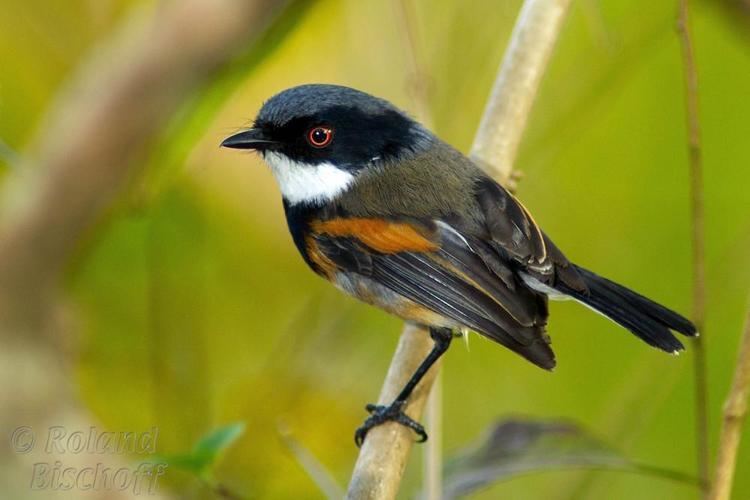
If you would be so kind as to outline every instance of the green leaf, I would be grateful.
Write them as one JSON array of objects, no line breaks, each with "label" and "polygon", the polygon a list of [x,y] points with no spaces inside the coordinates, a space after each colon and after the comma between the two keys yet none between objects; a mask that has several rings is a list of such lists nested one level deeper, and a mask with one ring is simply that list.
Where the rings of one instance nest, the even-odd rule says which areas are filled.
[{"label": "green leaf", "polygon": [[576,424],[559,420],[537,421],[526,419],[509,419],[496,422],[477,443],[461,452],[454,458],[448,460],[444,472],[444,498],[454,498],[462,496],[493,483],[511,479],[520,475],[556,469],[575,468],[607,469],[643,473],[698,485],[698,479],[682,473],[640,464],[633,461],[595,437]]},{"label": "green leaf", "polygon": [[192,473],[209,484],[213,484],[212,470],[220,455],[244,433],[245,425],[242,421],[214,429],[199,440],[190,452],[185,454],[163,455],[152,457],[157,461],[166,462],[169,466]]},{"label": "green leaf", "polygon": [[192,473],[197,476],[201,476],[206,467],[206,463],[199,457],[192,454],[176,454],[174,455],[159,455],[151,458],[153,461],[166,463],[171,467]]},{"label": "green leaf", "polygon": [[203,437],[195,444],[192,454],[203,459],[207,465],[213,464],[221,453],[225,450],[241,436],[245,430],[245,424],[242,422],[237,422],[216,429]]}]

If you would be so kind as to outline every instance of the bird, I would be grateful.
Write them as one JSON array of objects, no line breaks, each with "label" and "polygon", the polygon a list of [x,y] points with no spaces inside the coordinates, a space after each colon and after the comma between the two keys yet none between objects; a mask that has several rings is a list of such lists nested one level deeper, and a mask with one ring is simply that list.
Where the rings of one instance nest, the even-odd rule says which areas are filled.
[{"label": "bird", "polygon": [[473,161],[388,101],[349,87],[320,83],[295,86],[275,94],[262,105],[251,127],[225,138],[221,147],[256,151],[270,167],[280,189],[287,225],[294,243],[308,267],[344,292],[426,329],[433,341],[432,349],[391,404],[365,406],[369,415],[355,433],[355,443],[361,447],[370,429],[392,420],[413,430],[421,443],[428,438],[423,426],[403,412],[409,398],[426,371],[447,351],[454,337],[471,330],[502,345],[543,369],[552,370],[557,362],[546,330],[549,300],[573,299],[610,319],[650,345],[674,355],[685,348],[672,332],[691,337],[699,335],[690,320],[638,293],[571,262],[549,238],[522,203]]}]

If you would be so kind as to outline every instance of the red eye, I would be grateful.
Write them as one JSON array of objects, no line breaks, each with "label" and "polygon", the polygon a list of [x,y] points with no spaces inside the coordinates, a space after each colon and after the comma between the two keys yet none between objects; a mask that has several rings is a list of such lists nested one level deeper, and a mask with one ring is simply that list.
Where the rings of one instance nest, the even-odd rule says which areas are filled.
[{"label": "red eye", "polygon": [[310,129],[307,135],[307,139],[310,145],[316,148],[322,148],[328,146],[331,142],[333,138],[333,129],[328,127],[318,126]]}]

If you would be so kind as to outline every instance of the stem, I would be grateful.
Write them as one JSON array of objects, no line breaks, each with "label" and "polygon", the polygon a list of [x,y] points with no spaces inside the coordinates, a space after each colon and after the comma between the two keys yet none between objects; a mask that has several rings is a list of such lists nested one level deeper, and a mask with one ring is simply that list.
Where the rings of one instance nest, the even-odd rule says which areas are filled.
[{"label": "stem", "polygon": [[[496,80],[472,148],[472,158],[487,169],[503,183],[509,179],[522,134],[543,73],[569,7],[570,0],[525,0],[512,34],[510,43]],[[413,440],[411,431],[396,423],[386,423],[371,430],[360,451],[346,497],[360,499],[390,499],[396,496]],[[389,403],[432,347],[432,342],[424,329],[406,325],[382,388],[379,403]],[[406,411],[414,418],[419,418],[437,371],[437,365],[429,371],[410,399]]]},{"label": "stem", "polygon": [[695,433],[698,475],[702,483],[704,498],[709,492],[708,396],[705,342],[705,312],[706,306],[705,287],[705,229],[701,137],[698,96],[698,82],[689,14],[688,0],[679,0],[677,26],[682,48],[682,55],[684,74],[690,177],[693,262],[692,309],[692,319],[701,335],[693,340],[694,358],[695,414]]},{"label": "stem", "polygon": [[749,307],[741,340],[738,359],[731,388],[724,406],[723,417],[723,422],[718,448],[714,481],[709,496],[710,500],[729,500],[731,492],[737,454],[744,418],[747,412],[747,404],[750,393],[750,309]]},{"label": "stem", "polygon": [[427,402],[425,421],[425,428],[429,438],[425,445],[423,460],[423,468],[424,498],[428,500],[440,500],[444,497],[442,485],[443,481],[442,432],[442,407],[443,400],[442,373],[438,372]]},{"label": "stem", "polygon": [[282,443],[293,456],[297,462],[305,471],[312,480],[327,499],[339,499],[343,497],[344,493],[342,489],[331,474],[312,452],[305,447],[293,434],[288,424],[282,420],[277,421],[277,432]]}]

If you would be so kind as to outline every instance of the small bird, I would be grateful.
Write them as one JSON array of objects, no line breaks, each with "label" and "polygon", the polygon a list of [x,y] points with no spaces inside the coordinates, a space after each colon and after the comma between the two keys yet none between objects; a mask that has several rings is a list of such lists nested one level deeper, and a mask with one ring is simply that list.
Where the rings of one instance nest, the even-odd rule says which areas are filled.
[{"label": "small bird", "polygon": [[422,442],[428,439],[423,427],[403,412],[406,402],[421,378],[449,346],[454,335],[471,329],[550,371],[556,364],[547,333],[548,299],[573,299],[611,319],[650,345],[673,354],[685,348],[670,330],[693,337],[698,331],[689,320],[639,294],[570,262],[535,222],[528,210],[510,193],[473,162],[389,102],[351,88],[325,84],[308,84],[287,89],[270,98],[261,108],[251,128],[224,139],[222,147],[259,151],[278,181],[290,234],[304,261],[317,273],[350,295],[409,321],[427,327],[435,345],[391,405],[366,405],[369,416],[355,434],[355,443],[360,447],[370,429],[391,420],[412,428]]}]

